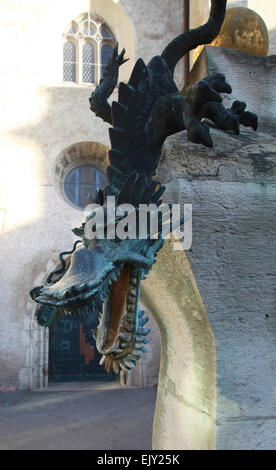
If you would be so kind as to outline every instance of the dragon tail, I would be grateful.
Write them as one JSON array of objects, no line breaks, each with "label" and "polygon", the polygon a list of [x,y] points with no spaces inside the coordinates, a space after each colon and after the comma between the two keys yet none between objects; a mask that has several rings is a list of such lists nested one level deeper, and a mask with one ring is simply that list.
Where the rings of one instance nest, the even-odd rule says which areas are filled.
[{"label": "dragon tail", "polygon": [[212,0],[210,14],[209,18],[206,24],[197,28],[184,33],[175,38],[164,50],[162,54],[163,59],[167,62],[172,74],[174,73],[175,66],[182,57],[188,52],[194,49],[200,45],[207,44],[213,41],[219,32],[225,17],[225,15],[227,0]]}]

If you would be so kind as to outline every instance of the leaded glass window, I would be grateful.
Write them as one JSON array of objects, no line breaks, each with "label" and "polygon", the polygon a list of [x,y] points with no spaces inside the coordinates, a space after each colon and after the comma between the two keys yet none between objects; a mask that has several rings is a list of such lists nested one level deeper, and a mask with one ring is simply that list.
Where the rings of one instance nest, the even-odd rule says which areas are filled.
[{"label": "leaded glass window", "polygon": [[96,68],[95,58],[96,54],[95,53],[95,45],[89,42],[85,42],[83,45],[82,50],[82,81],[85,83],[95,83],[95,66]]},{"label": "leaded glass window", "polygon": [[66,41],[63,46],[63,80],[65,81],[76,82],[76,47],[74,43],[70,41]]},{"label": "leaded glass window", "polygon": [[109,31],[105,26],[102,26],[101,29],[101,36],[104,38],[108,39],[112,39],[112,35]]},{"label": "leaded glass window", "polygon": [[67,28],[64,34],[63,55],[63,80],[66,82],[73,82],[86,84],[91,83],[97,85],[102,77],[109,59],[112,55],[116,42],[115,38],[110,29],[106,24],[94,17],[88,12],[73,20]]},{"label": "leaded glass window", "polygon": [[67,34],[72,34],[72,35],[76,33],[78,29],[78,25],[73,22],[72,22],[67,31]]},{"label": "leaded glass window", "polygon": [[97,30],[96,26],[93,22],[89,21],[91,22],[86,21],[84,23],[82,31],[84,35],[89,37],[93,36],[96,32]]}]

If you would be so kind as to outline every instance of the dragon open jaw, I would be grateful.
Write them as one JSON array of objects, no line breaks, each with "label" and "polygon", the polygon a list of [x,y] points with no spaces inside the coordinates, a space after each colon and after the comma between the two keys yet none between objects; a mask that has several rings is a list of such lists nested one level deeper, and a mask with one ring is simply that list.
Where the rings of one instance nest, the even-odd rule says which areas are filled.
[{"label": "dragon open jaw", "polygon": [[[128,370],[135,365],[140,353],[145,351],[144,344],[148,342],[146,335],[150,332],[143,327],[147,321],[143,316],[143,312],[138,312],[138,305],[140,290],[140,280],[144,273],[145,266],[152,264],[151,259],[143,256],[140,257],[141,265],[137,265],[137,254],[134,255],[133,265],[129,254],[127,262],[111,262],[106,260],[105,256],[98,251],[91,251],[82,246],[72,254],[69,267],[63,276],[58,280],[46,285],[34,288],[31,293],[34,300],[41,304],[56,310],[56,315],[54,319],[58,318],[60,312],[70,316],[83,314],[87,316],[99,316],[99,325],[95,334],[98,351],[103,355],[101,363],[105,363],[107,371],[119,372],[119,369]],[[46,320],[38,317],[39,323],[45,326]]]},{"label": "dragon open jaw", "polygon": [[143,271],[133,265],[125,264],[117,282],[113,283],[109,295],[104,304],[104,308],[100,320],[96,335],[97,348],[103,356],[101,363],[105,363],[107,371],[114,371],[118,373],[120,368],[127,371],[136,365],[136,361],[140,358],[141,352],[146,352],[144,344],[150,341],[146,337],[150,330],[143,328],[149,319],[143,317],[144,311],[138,311],[138,306],[140,290],[140,282]]}]

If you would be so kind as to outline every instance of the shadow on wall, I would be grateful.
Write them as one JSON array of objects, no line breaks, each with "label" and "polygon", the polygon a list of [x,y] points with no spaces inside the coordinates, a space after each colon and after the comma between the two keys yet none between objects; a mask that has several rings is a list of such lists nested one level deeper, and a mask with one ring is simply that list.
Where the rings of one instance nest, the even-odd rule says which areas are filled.
[{"label": "shadow on wall", "polygon": [[[15,223],[9,215],[9,197],[7,201],[8,213],[6,231],[0,236],[4,246],[5,281],[2,294],[3,310],[7,312],[7,316],[1,328],[5,335],[8,330],[9,348],[6,341],[0,344],[5,357],[9,351],[10,362],[4,364],[16,381],[18,370],[26,369],[26,354],[30,345],[30,323],[32,319],[24,314],[29,297],[28,292],[46,264],[51,253],[59,252],[71,245],[75,238],[70,229],[83,221],[83,213],[73,209],[57,195],[52,183],[51,174],[56,155],[75,141],[101,140],[96,136],[106,133],[106,126],[97,120],[97,127],[93,125],[96,121],[89,111],[87,100],[89,93],[87,89],[79,89],[72,87],[46,89],[41,91],[45,103],[43,115],[33,124],[15,129],[8,136],[11,142],[21,146],[28,150],[35,148],[28,172],[32,177],[30,183],[36,190],[39,201],[34,219]],[[159,323],[163,325],[169,325],[169,330],[163,327],[163,355],[162,385],[159,389],[159,406],[155,421],[155,448],[173,448],[198,448],[214,448],[215,384],[215,355],[214,340],[207,317],[186,258],[173,253],[168,246],[161,251],[154,269],[145,284],[143,295],[147,298],[148,308],[161,319]],[[167,434],[159,433],[158,428],[165,413],[171,423],[178,422],[178,444],[175,440],[175,432],[172,428]],[[20,193],[26,191],[23,172],[18,179],[20,184],[15,190],[20,205]],[[203,373],[197,364],[208,361],[208,374]],[[199,421],[204,423],[200,440],[197,431]],[[11,152],[15,174],[17,171],[17,160]],[[169,259],[171,264],[171,281],[168,277],[167,265]],[[178,354],[180,344],[184,349],[184,354]],[[198,343],[192,332],[197,331]],[[192,429],[186,425],[186,421],[191,423]],[[179,275],[176,282],[175,269]],[[177,342],[174,332],[178,331]],[[189,421],[182,419],[184,415]]]},{"label": "shadow on wall", "polygon": [[104,141],[103,137],[106,133],[106,125],[96,121],[89,109],[88,99],[91,91],[87,88],[65,87],[56,88],[41,88],[37,97],[38,104],[42,110],[39,116],[29,120],[30,124],[18,127],[6,134],[2,172],[5,176],[2,187],[4,194],[2,202],[6,210],[5,226],[0,238],[1,242],[2,264],[5,275],[1,287],[1,302],[2,310],[6,314],[1,316],[0,322],[3,335],[0,345],[2,361],[0,381],[18,382],[18,371],[25,367],[26,335],[29,335],[29,319],[24,314],[29,296],[29,291],[39,274],[43,270],[52,254],[60,252],[72,246],[76,238],[71,231],[72,227],[79,226],[83,221],[83,212],[73,208],[57,194],[53,186],[52,175],[55,159],[62,149],[77,141]]},{"label": "shadow on wall", "polygon": [[[106,125],[92,115],[89,109],[88,98],[91,90],[72,87],[40,89],[40,96],[44,106],[40,117],[28,125],[15,128],[7,135],[7,147],[10,165],[13,171],[7,184],[6,206],[7,210],[6,226],[0,237],[3,269],[5,273],[1,291],[1,310],[7,314],[1,316],[0,329],[3,337],[0,342],[1,354],[1,363],[0,382],[18,383],[18,373],[19,371],[22,389],[29,385],[32,372],[26,367],[28,363],[39,369],[41,362],[47,355],[45,334],[41,335],[32,329],[34,322],[26,310],[26,305],[30,302],[29,291],[43,271],[49,270],[49,258],[66,249],[71,248],[76,238],[71,231],[72,227],[79,226],[83,221],[83,212],[73,208],[60,196],[53,183],[52,175],[57,156],[66,148],[77,141],[104,141],[104,136],[108,134]],[[28,217],[24,217],[21,201],[28,190],[33,196],[29,198]],[[31,155],[27,165],[23,165],[19,158],[25,155]],[[15,186],[9,188],[13,180],[19,183]],[[34,376],[34,383],[39,384],[39,377]],[[38,341],[36,350],[33,346],[34,341]],[[139,428],[137,434],[137,441],[139,446]],[[32,310],[34,313],[36,306],[35,302]],[[37,351],[42,353],[35,357]],[[16,153],[11,150],[16,147]],[[153,410],[152,404],[148,407]],[[139,406],[136,411],[139,415]],[[134,418],[135,428],[137,423]],[[28,186],[24,183],[28,180]],[[42,378],[41,384],[45,383]]]}]

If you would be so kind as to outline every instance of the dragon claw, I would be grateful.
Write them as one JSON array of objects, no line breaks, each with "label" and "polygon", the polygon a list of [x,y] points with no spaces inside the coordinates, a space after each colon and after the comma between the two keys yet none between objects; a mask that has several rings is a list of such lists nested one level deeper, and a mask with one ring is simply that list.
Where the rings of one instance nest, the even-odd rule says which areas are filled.
[{"label": "dragon claw", "polygon": [[125,59],[124,56],[125,52],[126,52],[124,48],[118,56],[118,65],[120,66],[129,60],[130,59]]},{"label": "dragon claw", "polygon": [[111,64],[116,66],[119,67],[130,59],[124,59],[125,49],[126,48],[123,48],[119,55],[118,52],[118,44],[117,42],[115,48],[114,46],[113,54],[111,60]]}]

